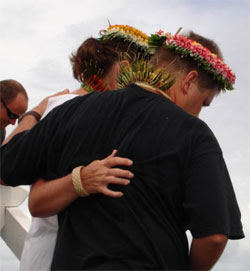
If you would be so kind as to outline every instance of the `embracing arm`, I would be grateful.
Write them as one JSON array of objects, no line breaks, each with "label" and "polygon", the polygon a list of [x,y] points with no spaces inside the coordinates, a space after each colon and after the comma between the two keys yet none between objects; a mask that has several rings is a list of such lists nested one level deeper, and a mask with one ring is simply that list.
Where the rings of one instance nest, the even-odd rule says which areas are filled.
[{"label": "embracing arm", "polygon": [[[10,134],[4,141],[2,145],[3,145],[9,142],[15,135],[20,133],[26,130],[29,130],[34,127],[37,123],[37,122],[36,118],[32,115],[26,115],[21,121],[18,125]],[[45,98],[35,107],[31,110],[36,112],[42,117],[44,113],[48,103],[49,98],[66,94],[70,93],[69,92],[69,90],[67,89],[49,96]]]},{"label": "embracing arm", "polygon": [[[103,160],[97,160],[82,168],[80,174],[83,187],[87,193],[91,194],[100,193],[112,197],[121,197],[124,193],[117,191],[113,191],[108,188],[109,184],[127,185],[130,181],[128,180],[134,176],[130,171],[117,168],[112,168],[116,166],[128,166],[132,165],[132,161],[126,158],[114,157],[116,153],[115,149],[112,154]],[[67,176],[57,179],[49,181],[45,181],[41,179],[34,183],[31,189],[29,199],[29,208],[32,216],[39,217],[45,217],[57,214],[78,198],[78,196],[74,188],[72,181],[72,175],[68,174]]]},{"label": "embracing arm", "polygon": [[27,115],[12,132],[8,137],[4,140],[3,145],[9,142],[15,135],[20,133],[26,130],[28,130],[32,128],[37,122],[37,120],[33,117],[35,116]]},{"label": "embracing arm", "polygon": [[46,182],[46,181],[42,179],[38,179],[32,186],[30,191],[29,200],[28,204],[31,215],[35,217],[45,217],[53,215],[61,211],[78,197],[74,189],[72,181],[71,174],[64,177]]},{"label": "embracing arm", "polygon": [[212,235],[200,238],[194,238],[192,241],[190,250],[189,261],[189,270],[210,270],[214,265],[220,257],[226,245],[228,239],[227,235],[223,234],[214,234],[216,235]]}]

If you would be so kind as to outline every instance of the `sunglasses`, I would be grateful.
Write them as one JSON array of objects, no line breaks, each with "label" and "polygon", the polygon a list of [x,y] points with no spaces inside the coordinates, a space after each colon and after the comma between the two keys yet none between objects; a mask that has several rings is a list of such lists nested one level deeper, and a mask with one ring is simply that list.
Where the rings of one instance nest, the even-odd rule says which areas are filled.
[{"label": "sunglasses", "polygon": [[5,103],[1,97],[1,101],[5,108],[8,116],[10,119],[17,119],[20,117],[18,115],[10,111],[6,104]]}]

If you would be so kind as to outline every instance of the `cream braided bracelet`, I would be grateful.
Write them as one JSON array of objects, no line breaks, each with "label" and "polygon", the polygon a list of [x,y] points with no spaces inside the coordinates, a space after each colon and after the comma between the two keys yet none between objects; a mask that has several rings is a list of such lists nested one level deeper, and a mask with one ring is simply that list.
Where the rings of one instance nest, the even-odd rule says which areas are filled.
[{"label": "cream braided bracelet", "polygon": [[83,187],[81,179],[81,177],[80,173],[81,169],[85,166],[80,166],[75,168],[74,168],[72,172],[72,178],[73,184],[75,191],[79,196],[84,197],[89,196],[89,195],[85,190]]}]

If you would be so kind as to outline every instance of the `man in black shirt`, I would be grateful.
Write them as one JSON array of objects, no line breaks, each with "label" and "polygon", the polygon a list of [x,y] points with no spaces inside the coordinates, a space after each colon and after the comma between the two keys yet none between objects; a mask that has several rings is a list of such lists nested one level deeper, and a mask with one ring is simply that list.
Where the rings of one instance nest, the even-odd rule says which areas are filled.
[{"label": "man in black shirt", "polygon": [[[101,93],[93,93],[84,97],[77,98],[56,109],[27,134],[19,134],[12,140],[18,144],[19,137],[23,144],[19,149],[23,162],[20,168],[14,159],[10,166],[7,180],[25,180],[28,184],[39,176],[48,179],[64,176],[75,167],[106,156],[112,149],[117,148],[119,156],[130,157],[134,162],[132,169],[135,176],[129,187],[120,188],[126,196],[116,200],[100,195],[94,195],[84,199],[80,198],[59,214],[59,234],[52,269],[97,269],[102,267],[106,269],[170,269],[182,270],[188,267],[188,246],[184,230],[189,229],[195,239],[219,233],[227,234],[229,238],[235,239],[243,237],[240,221],[240,215],[220,147],[210,129],[200,120],[186,113],[166,98],[154,93],[146,91],[133,84],[126,89]],[[8,152],[3,161],[3,169],[8,161]],[[29,173],[23,170],[32,162]],[[5,180],[4,171],[1,177]],[[90,137],[86,131],[91,131]]]},{"label": "man in black shirt", "polygon": [[[52,267],[56,270],[111,269],[129,269],[202,270],[211,268],[222,252],[227,238],[236,239],[244,237],[240,220],[240,214],[231,183],[219,144],[211,131],[204,122],[181,109],[175,104],[182,103],[185,110],[197,115],[203,105],[208,105],[212,100],[215,92],[206,91],[198,93],[199,85],[197,79],[198,72],[192,70],[178,80],[169,93],[175,103],[153,90],[150,86],[142,88],[134,83],[125,89],[99,93],[92,93],[83,97],[76,98],[55,109],[30,131],[17,135],[2,150],[3,160],[1,178],[10,185],[29,184],[40,177],[48,180],[64,176],[80,165],[85,165],[94,160],[104,158],[114,149],[118,149],[118,156],[131,158],[134,162],[132,169],[135,176],[129,186],[116,188],[124,192],[124,196],[119,199],[108,198],[102,195],[95,195],[85,198],[79,198],[59,214],[59,230]],[[190,230],[193,237],[190,256],[188,250],[188,244],[185,231]],[[184,97],[185,91],[195,93],[189,100]],[[180,94],[179,90],[184,91],[180,102]],[[182,82],[184,87],[174,87]],[[16,156],[12,155],[15,148]]]}]

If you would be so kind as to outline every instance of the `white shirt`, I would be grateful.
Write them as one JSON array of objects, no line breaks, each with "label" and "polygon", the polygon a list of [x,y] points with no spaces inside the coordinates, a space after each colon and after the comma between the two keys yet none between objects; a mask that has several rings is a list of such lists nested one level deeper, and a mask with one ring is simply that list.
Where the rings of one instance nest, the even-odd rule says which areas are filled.
[{"label": "white shirt", "polygon": [[[57,215],[56,215],[45,218],[38,218],[32,217],[31,226],[25,240],[24,246],[20,263],[20,270],[23,271],[46,270],[50,270],[52,260],[57,237],[58,225]],[[43,113],[43,118],[54,108],[69,100],[78,96],[74,94],[67,94],[64,95],[53,97],[49,99],[47,107],[44,114]]]}]

